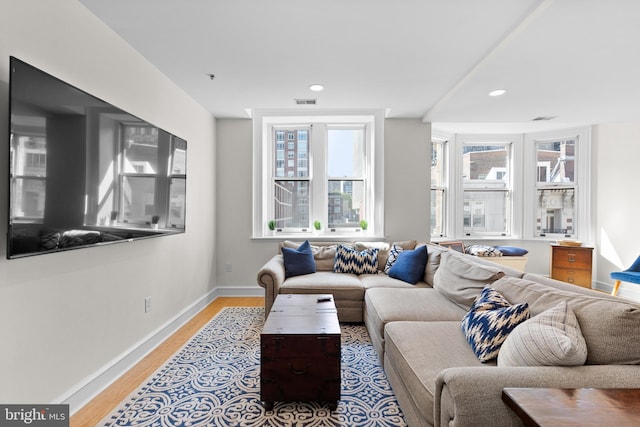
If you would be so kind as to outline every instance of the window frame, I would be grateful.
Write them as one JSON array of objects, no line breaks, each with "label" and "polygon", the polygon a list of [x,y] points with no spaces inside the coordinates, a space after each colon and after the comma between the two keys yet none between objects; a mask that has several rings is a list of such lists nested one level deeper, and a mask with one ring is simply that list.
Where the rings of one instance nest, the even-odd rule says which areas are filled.
[{"label": "window frame", "polygon": [[[457,231],[466,238],[491,237],[505,237],[513,235],[514,205],[512,201],[513,189],[514,164],[513,160],[514,152],[514,143],[513,138],[509,137],[504,138],[500,137],[495,138],[477,137],[461,138],[459,161],[461,165],[459,178],[461,182],[462,203],[459,208],[462,213],[462,223],[455,224],[462,229]],[[472,188],[476,181],[465,180],[463,175],[464,165],[464,148],[468,146],[504,147],[507,155],[506,164],[508,178],[502,188]],[[487,231],[487,211],[488,199],[481,196],[490,193],[504,193],[505,207],[504,213],[505,221],[504,228],[500,231]],[[484,213],[481,227],[476,227],[473,212],[478,201],[482,204]],[[465,227],[466,211],[470,211],[470,225]],[[480,195],[480,199],[472,198],[465,198],[466,193]],[[504,181],[496,179],[492,182]],[[468,201],[469,209],[465,209]]]},{"label": "window frame", "polygon": [[[301,238],[334,238],[338,233],[341,237],[378,238],[383,237],[384,223],[384,207],[383,190],[384,186],[383,155],[384,115],[383,111],[350,111],[316,112],[256,110],[253,115],[253,128],[254,132],[253,145],[253,205],[252,238],[282,237]],[[317,141],[326,141],[328,128],[349,126],[348,125],[365,126],[365,164],[367,211],[365,218],[370,226],[365,232],[358,227],[328,229],[328,184],[326,168],[327,145],[318,146]],[[310,124],[312,129],[306,142],[309,150],[307,160],[311,182],[309,190],[309,227],[278,229],[274,232],[268,229],[268,223],[271,219],[273,192],[272,169],[275,164],[275,152],[271,136],[275,126],[300,126]],[[315,220],[321,221],[322,229],[318,232],[312,227]]]},{"label": "window frame", "polygon": [[[17,131],[11,135],[10,146],[10,156],[9,160],[10,170],[10,175],[9,184],[11,188],[10,194],[13,196],[9,204],[9,215],[13,222],[18,223],[42,223],[44,219],[43,215],[34,216],[23,214],[17,215],[15,210],[19,202],[15,199],[19,196],[22,204],[28,191],[29,185],[24,185],[29,182],[44,186],[41,202],[44,210],[44,205],[46,202],[46,185],[47,177],[46,173],[47,151],[47,146],[46,135],[37,132]],[[27,164],[28,160],[28,154],[35,154],[44,159],[44,169],[42,174],[24,172],[28,169],[38,169]],[[20,142],[22,138],[34,139],[36,144],[42,144],[43,147],[36,149],[22,147]],[[17,168],[18,158],[22,158],[23,165],[22,166],[23,171],[20,174]]]},{"label": "window frame", "polygon": [[[448,219],[447,215],[449,211],[447,204],[449,199],[448,158],[449,142],[445,137],[432,136],[431,149],[432,154],[431,158],[430,195],[430,234],[431,238],[438,238],[447,236]],[[442,185],[436,185],[433,180],[434,166],[434,160],[437,160],[441,165],[440,170],[434,171],[440,175],[439,179]],[[440,216],[442,223],[438,233],[433,232],[435,231],[432,219],[435,216]],[[442,200],[438,211],[438,206],[434,211],[434,193],[442,193]],[[442,158],[434,157],[434,144],[442,146],[439,152]]]},{"label": "window frame", "polygon": [[575,214],[573,222],[573,233],[569,234],[570,238],[585,241],[591,241],[595,231],[592,225],[593,211],[591,200],[591,191],[592,181],[591,177],[592,153],[591,127],[581,127],[552,131],[530,133],[525,135],[524,144],[524,154],[526,159],[532,159],[528,162],[529,170],[524,185],[533,196],[525,200],[525,208],[528,215],[525,218],[523,237],[527,239],[535,240],[554,241],[559,238],[565,238],[566,234],[556,234],[548,233],[544,236],[536,236],[536,198],[537,190],[543,188],[537,184],[537,143],[558,141],[575,140],[574,166],[575,170],[574,184],[566,186],[548,183],[543,187],[548,188],[564,188],[571,187],[575,189]]},{"label": "window frame", "polygon": [[[536,236],[536,203],[538,166],[536,152],[536,142],[561,141],[575,139],[575,181],[573,186],[576,190],[576,213],[572,238],[584,241],[591,241],[594,231],[591,222],[593,211],[591,204],[591,187],[592,183],[590,171],[592,152],[591,127],[575,127],[541,132],[530,132],[518,134],[460,134],[450,133],[437,135],[438,140],[448,140],[448,155],[446,159],[447,170],[445,174],[448,181],[448,193],[445,217],[447,223],[445,235],[431,235],[434,240],[460,239],[481,240],[507,240],[522,239],[536,241],[554,241],[561,235]],[[468,235],[464,231],[464,192],[462,174],[462,156],[464,143],[495,142],[512,141],[511,163],[510,167],[511,179],[511,233],[504,236],[496,234],[476,234]]]}]

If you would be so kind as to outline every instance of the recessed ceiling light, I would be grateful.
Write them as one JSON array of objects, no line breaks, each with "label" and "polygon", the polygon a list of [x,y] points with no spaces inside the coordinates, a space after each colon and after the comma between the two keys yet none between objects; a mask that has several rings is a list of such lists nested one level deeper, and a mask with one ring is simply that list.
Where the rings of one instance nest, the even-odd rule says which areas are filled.
[{"label": "recessed ceiling light", "polygon": [[489,96],[495,97],[504,95],[507,91],[503,89],[496,89],[498,90],[494,90],[490,92],[489,91]]},{"label": "recessed ceiling light", "polygon": [[309,88],[310,90],[318,92],[318,91],[322,91],[324,88],[325,87],[321,84],[313,84],[309,86]]}]

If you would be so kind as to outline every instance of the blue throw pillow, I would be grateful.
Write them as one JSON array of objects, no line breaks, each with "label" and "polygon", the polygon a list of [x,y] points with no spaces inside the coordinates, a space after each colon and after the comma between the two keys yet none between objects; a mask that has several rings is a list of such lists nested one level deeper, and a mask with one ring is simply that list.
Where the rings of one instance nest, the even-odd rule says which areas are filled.
[{"label": "blue throw pillow", "polygon": [[498,292],[487,285],[483,290],[461,322],[462,331],[475,354],[481,362],[486,362],[496,358],[504,341],[515,327],[529,318],[530,314],[528,303],[512,305]]},{"label": "blue throw pillow", "polygon": [[413,250],[405,250],[399,253],[396,260],[388,271],[389,276],[415,285],[424,275],[428,255],[426,246],[421,246]]},{"label": "blue throw pillow", "polygon": [[301,275],[308,274],[316,272],[316,266],[315,262],[309,241],[307,240],[296,249],[283,247],[282,250],[283,260],[284,258],[285,274],[285,278]]},{"label": "blue throw pillow", "polygon": [[503,255],[508,256],[523,256],[527,254],[528,250],[522,248],[510,246],[496,246],[495,248],[499,250]]}]

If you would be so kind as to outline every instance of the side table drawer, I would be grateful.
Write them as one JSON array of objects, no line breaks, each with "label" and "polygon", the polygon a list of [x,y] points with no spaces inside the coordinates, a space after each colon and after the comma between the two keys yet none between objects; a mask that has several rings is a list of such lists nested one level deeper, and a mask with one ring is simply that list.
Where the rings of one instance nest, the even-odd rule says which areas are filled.
[{"label": "side table drawer", "polygon": [[552,278],[558,280],[588,288],[591,288],[591,271],[575,269],[557,268],[552,268]]},{"label": "side table drawer", "polygon": [[576,269],[580,269],[591,268],[592,255],[590,250],[584,250],[573,248],[555,248],[553,252],[552,264],[554,267]]}]

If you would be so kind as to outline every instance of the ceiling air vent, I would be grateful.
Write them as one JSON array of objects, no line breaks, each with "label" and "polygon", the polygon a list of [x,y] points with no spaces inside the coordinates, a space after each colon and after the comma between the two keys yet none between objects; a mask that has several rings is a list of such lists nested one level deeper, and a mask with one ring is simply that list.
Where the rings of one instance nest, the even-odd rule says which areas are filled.
[{"label": "ceiling air vent", "polygon": [[316,99],[294,99],[296,105],[316,105]]}]

